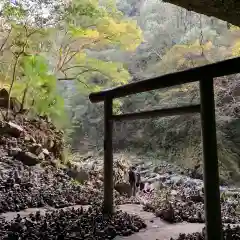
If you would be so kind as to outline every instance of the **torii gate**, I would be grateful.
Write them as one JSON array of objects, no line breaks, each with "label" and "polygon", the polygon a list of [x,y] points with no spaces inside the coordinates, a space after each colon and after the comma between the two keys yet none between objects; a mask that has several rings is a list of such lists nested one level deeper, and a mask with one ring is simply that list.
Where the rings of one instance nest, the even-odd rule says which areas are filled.
[{"label": "torii gate", "polygon": [[[208,240],[223,240],[222,232],[221,209],[220,201],[219,176],[217,150],[216,129],[214,93],[213,78],[234,74],[240,72],[240,57],[236,58],[187,70],[169,74],[151,79],[135,82],[107,90],[90,94],[89,98],[91,102],[104,102],[104,198],[103,209],[105,213],[111,214],[113,211],[113,168],[112,125],[113,121],[149,118],[150,117],[162,117],[176,115],[195,113],[200,113],[201,117],[204,172],[204,188],[205,198],[204,202],[205,206],[206,231]],[[180,107],[139,112],[117,115],[113,115],[112,103],[113,99],[130,95],[173,86],[193,82],[199,81],[200,93],[200,104]]]}]

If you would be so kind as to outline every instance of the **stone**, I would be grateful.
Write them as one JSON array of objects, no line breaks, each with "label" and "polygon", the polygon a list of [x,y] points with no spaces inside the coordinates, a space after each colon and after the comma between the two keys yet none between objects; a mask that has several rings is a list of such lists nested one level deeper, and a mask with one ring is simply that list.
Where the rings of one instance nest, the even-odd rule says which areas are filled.
[{"label": "stone", "polygon": [[203,204],[204,200],[203,196],[202,196],[198,194],[195,195],[191,195],[190,198],[190,200],[196,203],[198,202],[202,202]]},{"label": "stone", "polygon": [[22,151],[22,149],[17,147],[13,148],[11,148],[8,153],[9,156],[14,156],[14,157],[18,155],[18,153]]},{"label": "stone", "polygon": [[41,153],[43,149],[41,144],[34,143],[31,147],[30,145],[29,151],[34,154],[37,155],[39,155]]},{"label": "stone", "polygon": [[24,141],[29,142],[36,143],[36,142],[35,138],[28,134],[27,133],[24,137]]},{"label": "stone", "polygon": [[43,148],[42,151],[44,154],[45,155],[49,156],[50,154],[51,153],[47,150],[49,149]]},{"label": "stone", "polygon": [[48,144],[49,149],[52,149],[54,146],[54,141],[52,139],[48,139],[47,146]]},{"label": "stone", "polygon": [[150,176],[150,178],[155,178],[157,175],[157,173],[151,173]]},{"label": "stone", "polygon": [[[57,211],[52,210],[45,214],[44,211],[39,211],[30,213],[27,220],[18,213],[16,217],[13,221],[4,221],[4,219],[0,219],[0,236],[4,236],[4,239],[34,239],[38,240],[67,239],[99,239],[97,240],[114,239],[117,235],[124,236],[128,236],[136,232],[139,232],[141,228],[146,228],[146,225],[142,219],[137,216],[131,215],[125,212],[119,211],[115,214],[111,216],[105,216],[102,214],[102,210],[100,206],[94,206],[87,209],[83,208],[68,208]],[[93,219],[98,219],[94,231],[92,229],[92,223]]]},{"label": "stone", "polygon": [[41,160],[45,160],[45,156],[43,152],[41,152],[36,156]]},{"label": "stone", "polygon": [[30,152],[21,152],[23,151],[19,152],[16,156],[16,159],[22,161],[20,162],[24,162],[22,163],[29,166],[33,166],[39,164],[41,161],[36,155]]},{"label": "stone", "polygon": [[89,179],[89,175],[85,170],[77,168],[78,167],[73,167],[72,169],[68,169],[67,174],[72,178],[80,182],[88,181]]},{"label": "stone", "polygon": [[54,159],[52,160],[50,160],[50,164],[54,167],[57,167],[59,163],[58,160]]},{"label": "stone", "polygon": [[14,137],[10,138],[9,137],[8,141],[7,141],[9,146],[15,148],[17,147],[18,143],[16,138]]},{"label": "stone", "polygon": [[121,194],[123,195],[124,194],[128,194],[126,195],[131,196],[131,187],[129,183],[125,182],[118,182],[120,183],[116,183],[115,186],[115,190]]},{"label": "stone", "polygon": [[168,222],[173,223],[175,219],[174,215],[174,211],[172,207],[169,207],[169,208],[161,210],[161,211],[156,212],[156,216],[159,217],[160,217],[164,220]]},{"label": "stone", "polygon": [[20,136],[24,131],[24,129],[20,126],[10,121],[7,124],[6,128],[5,129],[7,133],[14,137],[20,137]]},{"label": "stone", "polygon": [[31,139],[30,135],[26,134],[24,137],[24,141],[29,142],[31,141]]}]

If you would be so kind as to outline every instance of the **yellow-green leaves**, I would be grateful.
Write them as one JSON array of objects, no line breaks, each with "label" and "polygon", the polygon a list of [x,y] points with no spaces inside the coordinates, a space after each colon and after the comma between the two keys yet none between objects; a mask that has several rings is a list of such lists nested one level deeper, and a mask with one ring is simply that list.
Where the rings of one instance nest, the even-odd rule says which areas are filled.
[{"label": "yellow-green leaves", "polygon": [[90,91],[98,91],[104,88],[126,84],[130,78],[128,71],[124,68],[122,63],[112,62],[108,61],[108,62],[93,58],[88,57],[84,57],[84,54],[78,55],[78,64],[74,65],[67,70],[66,73],[68,75],[74,76],[82,86],[87,94]]},{"label": "yellow-green leaves", "polygon": [[118,46],[122,49],[128,50],[130,51],[135,50],[142,40],[142,33],[140,29],[135,22],[128,20],[124,20],[118,21],[110,17],[105,17],[100,20],[99,20],[97,24],[97,28],[104,41],[105,39],[107,44],[114,44]]},{"label": "yellow-green leaves", "polygon": [[[155,69],[159,69],[160,72],[156,73],[159,74],[164,74],[172,72],[179,70],[182,70],[206,64],[207,62],[206,56],[207,52],[211,50],[212,46],[212,42],[208,42],[204,44],[200,44],[199,40],[197,40],[193,43],[188,45],[175,45],[168,51],[166,53],[162,58],[161,62],[155,66]],[[151,71],[154,69],[150,69],[147,71]]]},{"label": "yellow-green leaves", "polygon": [[23,70],[25,75],[32,76],[37,76],[37,75],[41,76],[42,74],[45,75],[48,70],[48,66],[45,59],[41,56],[37,55],[29,55],[31,56],[27,56],[23,57]]},{"label": "yellow-green leaves", "polygon": [[113,102],[113,114],[121,114],[122,113],[121,110],[122,105],[122,101],[118,99],[114,99]]},{"label": "yellow-green leaves", "polygon": [[240,30],[240,27],[238,26],[232,25],[231,23],[230,30],[232,31],[236,31]]},{"label": "yellow-green leaves", "polygon": [[75,20],[65,23],[65,36],[66,42],[62,42],[59,51],[59,60],[57,64],[57,73],[66,78],[76,78],[79,82],[84,84],[83,88],[86,89],[86,86],[89,86],[88,90],[97,89],[124,84],[131,78],[129,74],[122,64],[109,61],[100,60],[96,55],[95,59],[89,52],[94,51],[98,52],[107,49],[120,49],[126,51],[134,51],[142,41],[142,32],[135,22],[127,19],[123,19],[112,0],[107,0],[100,6],[98,1],[92,0],[73,0],[67,9],[68,15]]},{"label": "yellow-green leaves", "polygon": [[238,57],[236,56],[240,56],[240,40],[238,41],[234,44],[234,45],[232,49],[232,55]]},{"label": "yellow-green leaves", "polygon": [[99,33],[98,31],[94,29],[90,29],[86,28],[85,29],[80,27],[76,27],[72,25],[70,25],[69,28],[69,32],[75,39],[84,38],[88,38],[90,39],[95,38],[95,39],[99,38]]},{"label": "yellow-green leaves", "polygon": [[131,50],[135,50],[142,40],[142,33],[140,29],[134,21],[121,18],[119,12],[116,7],[112,1],[106,2],[105,6],[100,6],[97,1],[83,0],[85,1],[74,0],[68,8],[69,14],[76,20],[69,23],[69,32],[73,37],[79,41],[83,38],[95,39],[96,40],[92,45],[93,49],[96,45],[107,46],[111,45],[123,49],[133,51]]},{"label": "yellow-green leaves", "polygon": [[[73,0],[61,5],[51,25],[46,24],[42,24],[40,20],[35,19],[36,14],[29,11],[29,8],[24,5],[24,10],[19,4],[15,6],[10,4],[4,6],[4,16],[7,21],[8,31],[4,32],[3,41],[6,42],[2,49],[0,69],[8,82],[14,82],[13,87],[13,92],[20,100],[24,99],[24,106],[32,108],[37,114],[59,114],[58,109],[62,109],[63,103],[56,91],[57,79],[61,80],[65,79],[76,80],[82,95],[86,95],[91,91],[98,91],[104,88],[126,84],[130,78],[130,75],[122,63],[111,61],[111,57],[107,58],[104,52],[109,50],[124,51],[134,51],[142,41],[142,33],[136,22],[129,19],[124,18],[122,13],[116,7],[115,0],[103,0],[100,5],[99,0]],[[27,19],[31,19],[31,21],[24,21]]]},{"label": "yellow-green leaves", "polygon": [[36,113],[40,115],[47,115],[53,119],[53,120],[60,117],[64,115],[64,103],[62,98],[58,95],[56,87],[57,80],[55,76],[49,73],[49,67],[47,62],[45,58],[41,56],[37,55],[31,55],[25,56],[21,59],[21,64],[22,78],[14,84],[14,94],[24,103],[24,107],[31,108],[31,111]]},{"label": "yellow-green leaves", "polygon": [[25,17],[26,16],[26,12],[23,7],[19,3],[16,5],[9,2],[7,2],[3,5],[1,13],[2,11],[3,16],[11,20],[19,20]]}]

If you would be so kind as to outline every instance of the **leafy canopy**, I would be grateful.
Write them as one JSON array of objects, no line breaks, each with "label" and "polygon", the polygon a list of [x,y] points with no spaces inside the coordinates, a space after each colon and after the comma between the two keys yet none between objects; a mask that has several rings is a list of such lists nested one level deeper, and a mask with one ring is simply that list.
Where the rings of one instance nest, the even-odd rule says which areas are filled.
[{"label": "leafy canopy", "polygon": [[65,20],[62,26],[64,29],[64,34],[58,50],[59,56],[56,71],[62,78],[77,78],[80,82],[93,87],[91,77],[93,75],[98,78],[100,82],[107,83],[98,85],[95,83],[96,89],[102,88],[112,84],[119,85],[127,82],[130,77],[126,69],[124,69],[123,64],[101,59],[98,57],[96,53],[112,48],[114,49],[118,48],[124,51],[131,51],[135,50],[142,40],[141,31],[135,22],[123,18],[121,12],[117,11],[112,5],[102,6],[97,1],[83,0],[74,0],[65,9]]},{"label": "leafy canopy", "polygon": [[[94,0],[74,0],[67,3],[52,1],[50,4],[47,0],[42,10],[32,0],[25,0],[20,3],[18,2],[5,1],[2,8],[5,24],[1,26],[2,35],[0,41],[1,46],[0,65],[0,71],[3,82],[8,84],[10,94],[14,94],[22,103],[22,107],[31,108],[32,111],[42,115],[48,115],[52,117],[61,115],[63,111],[64,101],[59,95],[57,88],[58,84],[61,84],[61,80],[77,80],[80,84],[78,88],[84,96],[89,91],[96,90],[115,85],[125,84],[131,78],[128,72],[122,63],[109,61],[108,59],[100,57],[99,53],[109,49],[118,49],[122,51],[134,51],[142,41],[142,34],[140,29],[135,22],[124,18],[121,12],[117,10],[113,1],[105,1],[101,2]],[[42,14],[47,11],[52,14]]]}]

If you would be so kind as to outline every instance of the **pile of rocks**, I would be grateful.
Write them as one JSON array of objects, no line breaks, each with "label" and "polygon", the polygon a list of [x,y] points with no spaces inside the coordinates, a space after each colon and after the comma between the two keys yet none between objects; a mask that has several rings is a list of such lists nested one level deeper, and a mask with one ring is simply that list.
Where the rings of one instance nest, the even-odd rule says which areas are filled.
[{"label": "pile of rocks", "polygon": [[[38,117],[31,119],[22,114],[15,115],[10,113],[7,121],[0,119],[0,212],[17,211],[28,208],[50,206],[58,208],[75,205],[86,205],[95,204],[101,202],[103,198],[103,179],[101,171],[98,169],[90,168],[85,171],[80,166],[74,165],[65,166],[65,168],[59,169],[58,165],[64,146],[63,133],[55,128],[46,118]],[[121,195],[115,191],[115,204],[138,202],[136,199],[130,199],[125,195]],[[93,165],[102,166],[102,160],[100,164],[94,164],[93,160]]]},{"label": "pile of rocks", "polygon": [[[239,240],[240,238],[240,227],[238,226],[232,226],[231,228],[229,224],[228,226],[223,229],[224,240]],[[205,229],[202,229],[204,230],[200,233],[186,234],[180,234],[178,238],[176,239],[175,240],[204,240],[206,239],[205,234]],[[174,240],[174,239],[171,238],[170,240]]]},{"label": "pile of rocks", "polygon": [[[39,213],[29,216],[29,218],[23,218],[19,215],[14,221],[8,222],[0,217],[0,239],[112,239],[117,235],[127,236],[145,227],[145,225],[141,219],[122,212],[118,212],[111,217],[102,215],[101,208],[103,197],[103,191],[102,172],[94,169],[88,169],[88,171],[80,171],[82,166],[71,165],[58,168],[57,159],[61,158],[64,145],[63,137],[63,133],[55,128],[47,119],[42,118],[28,119],[26,116],[19,114],[13,117],[10,113],[8,121],[0,118],[0,213],[6,213],[5,216],[8,216],[9,212],[17,212],[29,208],[38,208],[45,207],[62,208],[77,205],[90,205],[99,207],[90,208],[86,211],[79,209],[64,210],[54,211],[43,216]],[[126,196],[114,191],[114,200],[115,205],[126,203],[139,202],[135,199],[130,199]]]},{"label": "pile of rocks", "polygon": [[[77,155],[72,159],[72,164],[74,164],[79,168],[86,172],[95,173],[95,175],[98,175],[98,179],[103,180],[103,156],[96,155],[92,154],[93,155],[87,155],[83,157],[79,156],[79,154],[75,154]],[[129,157],[121,154],[114,154],[113,164],[113,168],[114,174],[113,173],[115,183],[120,182],[126,182],[128,179],[128,170],[131,164]]]},{"label": "pile of rocks", "polygon": [[[186,181],[182,178],[175,182],[167,182],[167,180],[161,180],[161,188],[156,190],[152,193],[150,198],[146,202],[144,208],[145,210],[154,212],[158,216],[169,222],[180,222],[185,221],[195,223],[204,223],[205,219],[204,212],[204,195],[202,187],[202,183],[199,181]],[[240,203],[240,193],[227,194],[227,188],[223,191],[222,198],[222,204],[221,202],[223,221],[225,223],[240,223],[240,216],[237,209]]]},{"label": "pile of rocks", "polygon": [[52,123],[41,117],[33,119],[30,119],[23,115],[16,115],[13,119],[8,121],[0,120],[0,157],[4,157],[8,156],[14,159],[21,161],[26,165],[31,166],[44,162],[53,164],[55,159],[59,159],[61,158],[64,146],[63,136],[63,132],[58,130],[54,127]]},{"label": "pile of rocks", "polygon": [[[153,197],[151,201],[145,204],[144,210],[153,212],[159,217],[169,222],[180,222],[185,221],[193,223],[203,223],[205,222],[203,197],[200,195],[183,195],[179,198],[177,197],[170,199],[166,199],[166,195],[164,196],[158,196]],[[224,223],[240,223],[240,217],[237,213],[237,209],[238,203],[237,204],[232,201],[223,201],[222,204],[222,214]]]},{"label": "pile of rocks", "polygon": [[[12,170],[1,172],[0,181],[0,212],[19,211],[28,208],[51,206],[57,208],[76,205],[83,205],[98,204],[102,202],[103,196],[103,192],[102,185],[98,187],[87,184],[82,185],[74,181],[62,170],[50,166],[43,168],[37,167],[29,167],[19,163],[18,167],[14,166]],[[131,203],[135,200],[120,195],[115,190],[114,194],[115,204]]]},{"label": "pile of rocks", "polygon": [[138,217],[119,211],[111,216],[103,215],[100,207],[94,207],[84,211],[83,208],[62,210],[50,212],[42,216],[39,211],[35,214],[31,214],[28,218],[22,218],[19,214],[14,221],[8,222],[4,220],[0,220],[0,239],[6,240],[9,239],[33,239],[39,240],[66,239],[77,239],[81,240],[94,239],[112,239],[118,235],[123,236],[128,236],[146,227],[145,223]]}]

